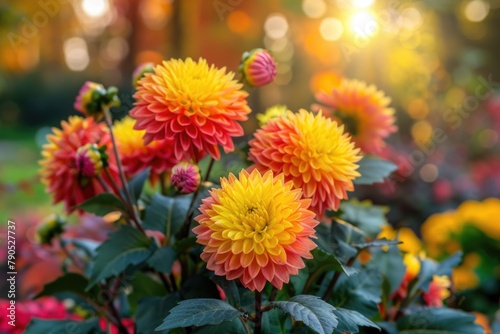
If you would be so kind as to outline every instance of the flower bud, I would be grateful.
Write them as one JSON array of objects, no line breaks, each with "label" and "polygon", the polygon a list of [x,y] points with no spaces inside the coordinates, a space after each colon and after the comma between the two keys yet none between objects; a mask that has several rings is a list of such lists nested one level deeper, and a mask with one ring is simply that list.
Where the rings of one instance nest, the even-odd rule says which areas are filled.
[{"label": "flower bud", "polygon": [[107,156],[104,151],[105,147],[99,149],[96,144],[87,144],[77,149],[75,157],[75,163],[78,174],[82,177],[82,182],[87,182],[89,178],[95,177],[99,174],[103,167],[105,167],[107,163]]},{"label": "flower bud", "polygon": [[45,218],[38,226],[36,230],[36,234],[35,236],[38,242],[45,245],[51,245],[53,238],[61,235],[64,231],[64,226],[65,222],[62,218],[57,215],[53,214]]},{"label": "flower bud", "polygon": [[101,101],[102,97],[106,94],[106,90],[103,85],[93,82],[87,81],[80,90],[78,95],[74,104],[74,108],[84,114],[84,115],[93,117],[97,119],[101,118],[103,112],[100,101]]},{"label": "flower bud", "polygon": [[260,126],[262,126],[266,124],[272,119],[285,115],[288,109],[285,105],[275,105],[266,109],[264,113],[260,113],[256,115],[258,121]]},{"label": "flower bud", "polygon": [[243,76],[244,81],[251,86],[255,86],[258,87],[266,85],[272,82],[276,76],[277,73],[275,61],[267,51],[263,49],[256,49],[244,53],[242,59],[239,69]]},{"label": "flower bud", "polygon": [[172,184],[180,193],[187,194],[194,192],[199,187],[200,183],[200,174],[198,166],[191,164],[187,162],[180,162],[172,168],[171,176],[171,180]]},{"label": "flower bud", "polygon": [[143,63],[138,66],[134,71],[132,77],[132,83],[134,87],[137,87],[139,83],[137,82],[144,77],[146,73],[154,73],[154,70],[155,64],[148,62],[147,63]]}]

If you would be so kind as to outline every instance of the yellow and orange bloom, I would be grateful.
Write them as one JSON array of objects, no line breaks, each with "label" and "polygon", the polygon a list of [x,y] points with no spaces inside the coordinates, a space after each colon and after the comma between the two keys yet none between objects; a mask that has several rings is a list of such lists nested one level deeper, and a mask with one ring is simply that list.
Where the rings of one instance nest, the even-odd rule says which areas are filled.
[{"label": "yellow and orange bloom", "polygon": [[385,139],[392,133],[396,132],[397,128],[395,125],[394,109],[388,107],[390,102],[390,98],[386,96],[373,85],[368,86],[365,82],[354,80],[343,79],[339,85],[333,88],[331,92],[320,92],[315,95],[321,105],[315,105],[314,110],[322,110],[329,116],[346,126],[346,130],[352,135],[357,146],[365,153],[371,153],[376,154],[380,153],[385,146]]},{"label": "yellow and orange bloom", "polygon": [[199,187],[201,179],[199,169],[197,165],[194,165],[187,162],[182,162],[177,164],[172,168],[171,179],[172,184],[180,193],[187,194],[194,192]]},{"label": "yellow and orange bloom", "polygon": [[113,131],[116,138],[117,146],[124,169],[127,177],[131,177],[141,171],[149,167],[151,168],[152,181],[156,180],[155,176],[165,172],[169,172],[178,161],[174,155],[173,148],[173,144],[171,140],[164,140],[160,141],[154,140],[146,145],[143,140],[145,130],[135,130],[134,127],[136,121],[128,116],[113,124]]},{"label": "yellow and orange bloom", "polygon": [[271,170],[263,175],[255,168],[250,174],[246,170],[241,171],[238,178],[231,173],[228,179],[221,177],[221,188],[211,190],[210,197],[204,199],[199,209],[201,214],[194,219],[200,224],[192,230],[197,236],[197,242],[205,247],[200,257],[207,263],[207,268],[214,271],[216,275],[225,276],[228,280],[239,279],[243,286],[251,290],[262,291],[267,281],[280,290],[284,283],[288,283],[290,275],[298,275],[298,270],[305,267],[303,258],[312,259],[311,251],[317,246],[311,239],[316,237],[314,228],[319,223],[314,218],[316,214],[308,209],[311,200],[302,198],[301,189],[294,189],[292,182],[286,182],[283,174],[274,176]]},{"label": "yellow and orange bloom", "polygon": [[429,291],[423,294],[423,299],[426,306],[435,307],[443,307],[443,300],[447,299],[450,295],[450,290],[451,283],[449,277],[444,275],[442,276],[434,275],[432,280],[429,286]]},{"label": "yellow and orange bloom", "polygon": [[266,50],[258,48],[244,53],[242,59],[239,69],[243,76],[243,80],[251,86],[260,87],[271,83],[277,75],[276,64],[273,58]]},{"label": "yellow and orange bloom", "polygon": [[255,163],[255,167],[262,171],[269,169],[276,174],[283,173],[286,181],[293,181],[295,187],[303,189],[304,196],[312,200],[311,209],[321,217],[326,209],[338,210],[340,200],[348,198],[347,191],[354,190],[353,180],[360,175],[356,170],[359,166],[355,164],[360,160],[359,149],[355,148],[350,136],[344,132],[344,127],[331,120],[324,117],[321,113],[314,114],[303,109],[296,113],[288,112],[283,116],[271,120],[255,133],[255,139],[251,140],[249,158]]},{"label": "yellow and orange bloom", "polygon": [[[69,212],[73,211],[75,206],[90,198],[95,196],[105,190],[96,177],[89,176],[95,171],[96,166],[92,166],[88,169],[78,165],[77,158],[77,153],[80,148],[90,144],[99,147],[106,145],[109,151],[111,144],[109,134],[103,123],[102,125],[95,122],[90,118],[85,119],[77,116],[73,116],[68,119],[70,120],[61,122],[62,129],[53,128],[53,133],[47,136],[48,140],[48,144],[44,145],[42,153],[41,168],[41,181],[47,186],[46,190],[54,196],[54,203],[64,202],[66,210]],[[110,157],[108,169],[115,183],[119,180],[115,162],[107,152]],[[89,171],[88,177],[82,174],[83,171]],[[103,177],[104,182],[111,182],[107,177]],[[89,158],[92,163],[92,153]],[[82,149],[79,154],[82,155]]]},{"label": "yellow and orange bloom", "polygon": [[144,140],[147,145],[154,140],[172,140],[174,155],[178,161],[184,160],[197,162],[208,153],[215,159],[220,159],[219,144],[227,153],[235,150],[232,138],[243,135],[243,130],[238,121],[245,121],[250,111],[246,100],[248,93],[242,90],[242,84],[235,81],[233,72],[226,72],[226,68],[218,69],[213,65],[209,66],[205,59],[199,59],[197,63],[188,57],[185,61],[172,59],[154,68],[154,73],[148,74],[139,81],[139,85],[134,96],[136,100],[135,107],[130,111],[130,115],[137,120],[134,128],[138,130],[145,130]]}]

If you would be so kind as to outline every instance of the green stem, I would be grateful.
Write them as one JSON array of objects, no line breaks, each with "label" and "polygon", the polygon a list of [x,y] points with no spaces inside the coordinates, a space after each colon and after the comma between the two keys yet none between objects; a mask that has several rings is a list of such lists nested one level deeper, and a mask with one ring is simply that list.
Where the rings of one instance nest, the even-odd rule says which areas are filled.
[{"label": "green stem", "polygon": [[[334,275],[322,298],[323,300],[328,301],[330,298],[334,288],[342,272],[338,271],[334,273]],[[360,253],[360,251],[357,252],[357,253],[346,262],[346,266],[351,267],[354,262]]]},{"label": "green stem", "polygon": [[[189,233],[189,228],[194,212],[193,208],[201,188],[201,184],[193,194],[193,195],[181,229],[179,235],[179,240],[187,237]],[[204,178],[202,183],[208,181],[215,159],[212,157],[210,161]]]},{"label": "green stem", "polygon": [[165,196],[167,195],[166,178],[166,172],[161,172],[159,176],[160,180],[160,184],[161,194]]},{"label": "green stem", "polygon": [[241,316],[239,316],[239,318],[243,325],[245,329],[246,334],[251,334],[251,331],[249,326],[248,325],[247,321]]}]

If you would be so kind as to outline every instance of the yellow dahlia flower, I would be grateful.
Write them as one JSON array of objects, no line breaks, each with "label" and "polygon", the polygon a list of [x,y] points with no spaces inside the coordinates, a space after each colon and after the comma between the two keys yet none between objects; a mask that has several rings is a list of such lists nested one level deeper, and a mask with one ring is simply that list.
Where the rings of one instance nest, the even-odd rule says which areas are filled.
[{"label": "yellow dahlia flower", "polygon": [[231,173],[228,179],[222,177],[220,189],[212,189],[209,197],[204,199],[200,209],[201,214],[195,218],[200,223],[192,230],[197,236],[197,242],[205,246],[200,258],[207,262],[207,268],[214,271],[216,275],[225,276],[229,280],[238,279],[247,289],[261,291],[268,281],[280,290],[284,283],[289,283],[289,275],[297,275],[299,270],[305,266],[302,258],[312,258],[311,252],[317,245],[309,238],[315,238],[315,227],[318,223],[314,218],[315,214],[308,210],[310,199],[301,199],[301,189],[293,189],[293,182],[286,182],[283,174],[274,177],[271,170],[262,175],[256,168],[249,174],[245,169],[241,171],[238,178]]},{"label": "yellow dahlia flower", "polygon": [[116,139],[118,149],[123,166],[128,177],[132,176],[150,166],[152,176],[157,175],[163,172],[168,171],[178,162],[175,158],[173,150],[173,143],[169,140],[164,140],[160,141],[154,140],[146,146],[142,138],[145,133],[143,130],[135,130],[134,126],[136,122],[133,118],[127,116],[113,125],[113,129]]},{"label": "yellow dahlia flower", "polygon": [[373,85],[368,85],[362,81],[343,79],[338,87],[334,87],[330,93],[321,92],[316,95],[317,100],[323,105],[316,105],[313,107],[317,110],[321,109],[335,120],[345,125],[347,130],[352,136],[357,145],[363,152],[377,154],[381,153],[385,145],[384,139],[397,130],[395,124],[394,109],[388,107],[391,100],[387,97]]},{"label": "yellow dahlia flower", "polygon": [[226,73],[226,68],[218,69],[214,65],[209,66],[205,59],[199,59],[197,63],[188,57],[185,61],[173,59],[155,67],[153,73],[147,73],[140,81],[134,96],[137,101],[134,108],[130,111],[130,115],[137,120],[134,128],[138,130],[145,130],[144,138],[146,145],[154,140],[172,140],[174,153],[177,160],[193,160],[197,162],[208,153],[215,159],[220,159],[220,144],[226,153],[235,149],[232,138],[243,135],[243,129],[236,121],[247,121],[247,114],[251,111],[247,104],[246,98],[249,94],[242,90],[242,85],[233,79],[234,72]]},{"label": "yellow dahlia flower", "polygon": [[303,109],[296,114],[289,111],[283,116],[271,120],[255,133],[255,138],[249,142],[250,148],[249,158],[255,163],[255,167],[262,171],[270,169],[276,174],[283,173],[286,181],[293,181],[295,187],[303,189],[304,196],[312,199],[311,209],[321,216],[325,209],[337,210],[341,199],[347,199],[347,191],[352,191],[354,187],[352,181],[360,175],[356,170],[359,166],[355,163],[360,160],[359,149],[356,149],[348,134],[344,133],[344,127],[331,120],[324,117],[321,113],[314,114]]},{"label": "yellow dahlia flower", "polygon": [[264,113],[260,113],[256,115],[256,117],[258,121],[260,126],[262,126],[268,123],[271,119],[279,117],[285,114],[288,110],[288,108],[284,105],[275,105],[266,109]]}]

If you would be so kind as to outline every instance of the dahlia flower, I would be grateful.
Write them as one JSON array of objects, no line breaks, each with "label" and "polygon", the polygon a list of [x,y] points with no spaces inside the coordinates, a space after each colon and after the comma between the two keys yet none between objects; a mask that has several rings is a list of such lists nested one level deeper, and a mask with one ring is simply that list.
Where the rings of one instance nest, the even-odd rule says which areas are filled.
[{"label": "dahlia flower", "polygon": [[172,184],[180,193],[187,194],[194,192],[198,188],[200,184],[200,172],[198,166],[191,164],[187,162],[181,162],[176,165],[172,168],[171,179]]},{"label": "dahlia flower", "polygon": [[207,268],[214,271],[216,275],[225,276],[228,280],[239,279],[243,286],[251,290],[262,291],[267,281],[280,290],[284,283],[288,283],[290,275],[297,275],[299,269],[306,267],[302,258],[312,259],[311,251],[317,246],[310,238],[316,238],[314,228],[318,223],[314,218],[315,214],[309,209],[310,199],[301,199],[301,190],[293,188],[293,182],[286,182],[283,173],[274,177],[271,170],[262,175],[256,168],[249,174],[245,169],[241,171],[238,178],[231,173],[228,179],[221,178],[221,188],[211,190],[210,197],[203,199],[200,209],[201,214],[194,219],[200,223],[192,230],[197,236],[197,242],[205,247],[200,257],[207,262]]},{"label": "dahlia flower", "polygon": [[169,140],[154,140],[147,145],[144,142],[142,138],[145,133],[143,130],[135,130],[134,127],[136,121],[128,116],[114,123],[113,128],[121,161],[127,176],[130,177],[149,167],[151,168],[151,175],[158,175],[164,172],[168,172],[178,162],[175,158],[173,151],[173,143]]},{"label": "dahlia flower", "polygon": [[316,98],[323,105],[315,105],[312,107],[316,110],[322,109],[327,115],[346,126],[346,130],[351,134],[356,144],[363,152],[368,153],[379,154],[385,146],[384,139],[397,130],[395,124],[394,109],[388,107],[391,100],[387,97],[373,85],[367,86],[367,84],[360,81],[343,79],[338,87],[334,87],[330,93],[322,92],[316,94]]},{"label": "dahlia flower", "polygon": [[265,50],[259,48],[243,53],[242,60],[239,69],[245,82],[251,86],[260,87],[271,83],[277,75],[276,64],[271,55]]},{"label": "dahlia flower", "polygon": [[434,275],[432,280],[429,286],[428,292],[424,293],[422,297],[426,306],[435,307],[443,307],[443,300],[448,298],[450,296],[450,292],[449,287],[450,289],[451,284],[450,280],[448,276],[442,276]]},{"label": "dahlia flower", "polygon": [[[44,145],[42,153],[41,168],[41,180],[47,187],[47,192],[52,193],[54,197],[54,203],[64,202],[66,210],[69,212],[73,211],[75,206],[90,198],[91,198],[104,191],[103,187],[96,177],[87,177],[82,174],[82,166],[77,163],[77,153],[80,148],[88,144],[94,144],[99,147],[106,145],[109,150],[111,146],[109,134],[103,123],[102,125],[95,122],[90,118],[85,119],[77,116],[73,116],[68,119],[70,120],[61,122],[62,129],[53,128],[53,133],[47,136],[48,144]],[[118,182],[119,178],[114,161],[110,157],[109,166],[107,167],[114,182]],[[111,182],[108,178],[103,176],[104,182]]]},{"label": "dahlia flower", "polygon": [[76,168],[78,172],[82,177],[86,179],[98,176],[104,165],[106,157],[103,157],[97,145],[92,143],[88,143],[78,149],[75,156],[75,160]]},{"label": "dahlia flower", "polygon": [[295,187],[303,189],[304,196],[312,199],[311,209],[321,216],[325,209],[337,210],[341,199],[347,199],[347,191],[352,191],[354,187],[352,181],[360,175],[356,170],[359,166],[355,163],[360,160],[359,149],[356,149],[348,134],[344,133],[344,127],[331,120],[326,118],[320,113],[315,115],[302,109],[297,115],[289,111],[283,116],[272,120],[255,133],[255,138],[249,142],[250,147],[249,158],[255,163],[255,167],[261,171],[270,169],[276,174],[283,173],[286,181],[293,181]]},{"label": "dahlia flower", "polygon": [[184,160],[197,162],[208,153],[215,159],[220,159],[220,144],[226,153],[235,149],[232,138],[243,135],[243,129],[236,121],[247,121],[247,114],[251,112],[246,100],[247,93],[241,90],[242,85],[233,80],[234,73],[208,65],[205,59],[201,59],[196,62],[188,57],[185,61],[173,59],[155,67],[153,73],[147,75],[140,80],[134,97],[137,101],[134,108],[130,111],[130,115],[138,121],[133,128],[140,130],[145,130],[144,140],[147,145],[154,140],[171,140],[175,156],[178,161]]}]

